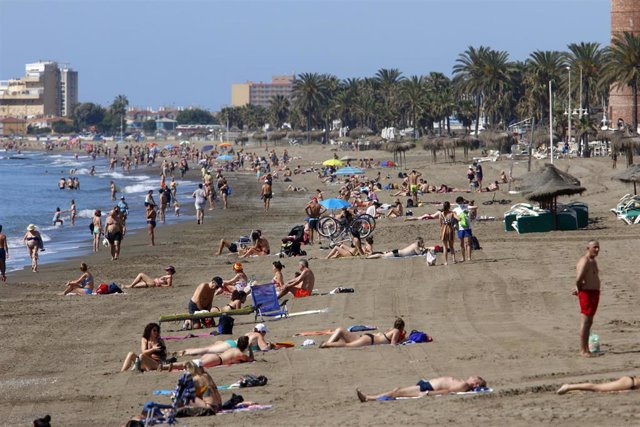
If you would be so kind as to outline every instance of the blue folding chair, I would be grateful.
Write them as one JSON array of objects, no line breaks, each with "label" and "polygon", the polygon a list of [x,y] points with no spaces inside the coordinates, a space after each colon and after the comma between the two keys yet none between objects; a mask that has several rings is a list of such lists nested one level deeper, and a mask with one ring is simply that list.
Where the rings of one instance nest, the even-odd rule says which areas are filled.
[{"label": "blue folding chair", "polygon": [[253,300],[256,322],[259,316],[264,321],[264,316],[271,317],[288,317],[288,309],[286,305],[288,301],[285,300],[283,303],[279,303],[275,286],[272,282],[267,284],[257,285],[251,286],[251,293]]}]

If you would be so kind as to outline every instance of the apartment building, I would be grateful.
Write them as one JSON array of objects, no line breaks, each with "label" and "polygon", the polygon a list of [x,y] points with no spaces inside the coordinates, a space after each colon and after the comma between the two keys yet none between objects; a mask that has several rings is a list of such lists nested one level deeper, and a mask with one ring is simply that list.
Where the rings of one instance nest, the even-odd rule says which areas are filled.
[{"label": "apartment building", "polygon": [[281,95],[291,99],[293,88],[294,75],[280,75],[278,76],[272,76],[272,80],[270,83],[262,82],[250,82],[233,84],[231,92],[231,105],[234,107],[243,106],[248,104],[265,107],[268,107],[272,98],[277,95]]},{"label": "apartment building", "polygon": [[33,63],[25,64],[25,75],[20,78],[0,81],[0,117],[9,117],[30,118],[46,116],[70,116],[78,99],[78,73],[67,67],[59,68],[58,63],[54,61],[40,61]]}]

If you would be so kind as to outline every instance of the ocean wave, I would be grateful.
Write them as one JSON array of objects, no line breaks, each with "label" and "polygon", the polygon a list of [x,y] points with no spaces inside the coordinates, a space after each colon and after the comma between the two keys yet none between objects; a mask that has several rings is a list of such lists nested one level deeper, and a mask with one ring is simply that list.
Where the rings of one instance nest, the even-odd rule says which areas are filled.
[{"label": "ocean wave", "polygon": [[142,181],[151,179],[151,177],[146,175],[126,175],[119,172],[105,172],[97,174],[97,176],[105,178],[108,177],[113,179],[124,180],[129,180]]},{"label": "ocean wave", "polygon": [[153,190],[157,188],[158,184],[154,181],[145,181],[141,183],[125,186],[122,190],[122,192],[127,194],[144,193],[148,192],[149,190]]},{"label": "ocean wave", "polygon": [[83,209],[79,211],[78,211],[76,215],[77,218],[93,218],[95,210],[93,209]]},{"label": "ocean wave", "polygon": [[90,171],[90,169],[86,168],[80,168],[75,171],[75,175],[88,175]]}]

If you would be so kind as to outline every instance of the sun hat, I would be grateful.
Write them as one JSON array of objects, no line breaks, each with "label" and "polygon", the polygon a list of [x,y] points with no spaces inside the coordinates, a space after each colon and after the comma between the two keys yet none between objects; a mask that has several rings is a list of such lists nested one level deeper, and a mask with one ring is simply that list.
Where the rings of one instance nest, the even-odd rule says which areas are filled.
[{"label": "sun hat", "polygon": [[243,270],[243,267],[241,263],[240,262],[236,262],[233,266],[233,270],[238,272]]},{"label": "sun hat", "polygon": [[172,272],[170,273],[175,273],[176,271],[174,267],[175,266],[169,265],[166,268],[165,266],[165,271]]},{"label": "sun hat", "polygon": [[27,228],[28,231],[32,231],[36,229],[36,226],[33,224],[29,224]]},{"label": "sun hat", "polygon": [[261,323],[257,324],[256,324],[254,329],[255,329],[256,332],[264,333],[268,332],[268,330],[265,324]]}]

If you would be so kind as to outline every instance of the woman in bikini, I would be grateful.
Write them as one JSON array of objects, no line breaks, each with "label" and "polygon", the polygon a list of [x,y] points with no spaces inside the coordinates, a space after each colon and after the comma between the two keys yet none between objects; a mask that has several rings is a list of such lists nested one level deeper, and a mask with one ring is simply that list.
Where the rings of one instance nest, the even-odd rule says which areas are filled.
[{"label": "woman in bikini", "polygon": [[[238,341],[231,339],[218,341],[209,346],[200,348],[192,348],[180,351],[174,354],[177,356],[199,356],[209,354],[221,354],[232,348],[236,348],[238,345]],[[266,351],[274,348],[273,344],[267,341],[266,340],[266,334],[268,331],[266,327],[263,323],[255,325],[254,330],[245,334],[249,341],[249,347],[254,351]]]},{"label": "woman in bikini", "polygon": [[32,272],[38,272],[38,253],[40,250],[44,250],[42,238],[40,232],[36,228],[35,224],[29,224],[29,225],[23,239],[27,247],[32,263]]},{"label": "woman in bikini", "polygon": [[398,199],[395,200],[393,208],[390,208],[386,216],[389,217],[393,218],[398,217],[402,217],[403,215],[403,209],[402,202]]},{"label": "woman in bikini", "polygon": [[139,370],[146,371],[157,370],[166,360],[167,353],[165,344],[160,335],[160,326],[155,323],[148,323],[145,328],[141,340],[141,348],[139,356],[133,352],[129,352],[124,361],[121,372],[128,370],[132,365]]},{"label": "woman in bikini", "polygon": [[380,344],[397,344],[401,342],[406,334],[404,329],[405,325],[403,319],[397,318],[394,323],[393,327],[384,333],[380,332],[375,334],[371,333],[367,333],[360,335],[350,332],[343,328],[336,329],[328,340],[320,345],[320,348],[353,347],[361,347]]},{"label": "woman in bikini", "polygon": [[454,240],[456,233],[454,227],[453,221],[458,219],[455,213],[450,210],[450,203],[446,200],[443,204],[443,209],[436,214],[440,221],[441,230],[440,235],[443,243],[445,260],[443,265],[448,265],[448,258],[449,250],[450,248],[453,258],[453,262],[456,263]]},{"label": "woman in bikini", "polygon": [[65,289],[62,295],[66,295],[72,293],[83,295],[87,294],[88,295],[93,293],[94,285],[94,279],[92,275],[88,270],[88,266],[84,263],[81,263],[80,268],[82,275],[76,280],[72,281],[68,281],[65,285]]},{"label": "woman in bikini", "polygon": [[[229,348],[220,353],[206,353],[201,359],[197,359],[192,362],[200,364],[205,368],[223,365],[228,365],[252,361],[254,360],[253,352],[249,345],[249,337],[245,336],[240,336],[237,341],[231,340],[225,340],[224,343],[228,344]],[[183,370],[186,364],[182,363],[168,363],[170,364],[160,365],[160,370],[165,370],[169,371],[178,370]],[[244,354],[247,349],[249,354]],[[182,352],[178,353],[180,356]]]},{"label": "woman in bikini", "polygon": [[220,407],[222,403],[221,397],[218,391],[216,384],[210,375],[199,365],[191,361],[190,361],[185,364],[185,370],[191,373],[195,387],[195,399],[192,406],[199,407],[211,408],[217,411]]},{"label": "woman in bikini", "polygon": [[237,310],[241,309],[243,304],[246,302],[247,297],[247,293],[244,291],[235,289],[232,293],[231,298],[231,302],[226,304],[220,308],[215,306],[209,311],[214,312],[228,312],[232,310]]},{"label": "woman in bikini", "polygon": [[626,376],[617,380],[609,382],[596,384],[590,383],[564,384],[556,393],[561,395],[570,391],[579,390],[583,391],[604,392],[624,391],[631,390],[638,390],[640,387],[640,376],[633,377],[631,376]]},{"label": "woman in bikini", "polygon": [[156,226],[156,205],[152,203],[149,203],[146,208],[146,216],[147,228],[151,243],[150,244],[151,246],[155,246],[155,235],[154,231]]},{"label": "woman in bikini", "polygon": [[271,264],[273,264],[273,268],[274,276],[272,280],[278,290],[285,284],[282,271],[285,267],[280,261],[275,261]]},{"label": "woman in bikini", "polygon": [[91,225],[91,230],[93,238],[93,251],[98,252],[100,244],[100,238],[102,229],[101,210],[95,210]]},{"label": "woman in bikini", "polygon": [[172,287],[172,278],[176,271],[173,266],[170,265],[165,268],[166,274],[163,276],[156,278],[155,279],[144,273],[139,273],[130,285],[124,287],[126,288],[145,287]]}]

